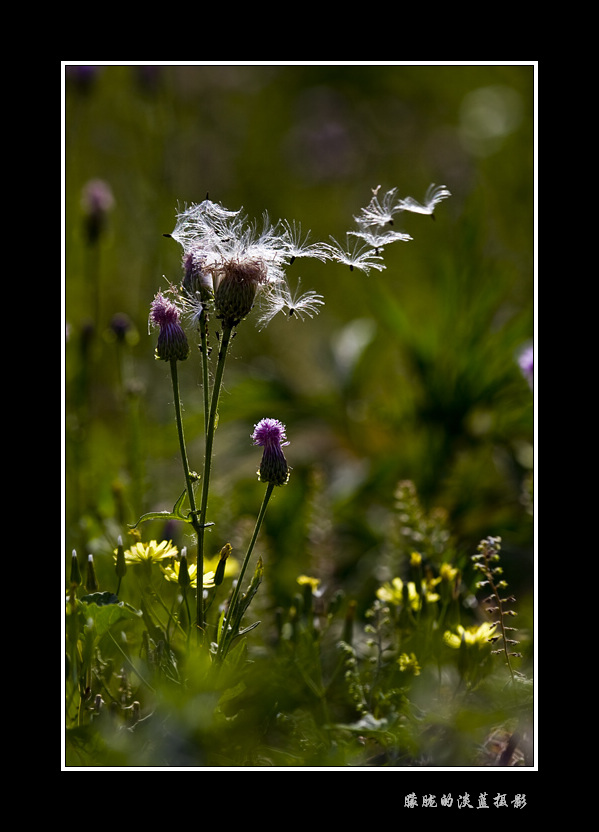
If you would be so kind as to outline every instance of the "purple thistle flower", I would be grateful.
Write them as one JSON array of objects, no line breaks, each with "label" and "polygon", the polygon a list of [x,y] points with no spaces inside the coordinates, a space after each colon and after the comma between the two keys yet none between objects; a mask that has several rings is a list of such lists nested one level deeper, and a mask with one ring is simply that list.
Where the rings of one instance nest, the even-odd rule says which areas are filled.
[{"label": "purple thistle flower", "polygon": [[534,350],[533,346],[528,346],[521,351],[518,357],[518,362],[521,371],[528,383],[531,389],[533,389],[534,383]]},{"label": "purple thistle flower", "polygon": [[188,357],[190,350],[186,335],[180,323],[180,314],[178,308],[172,303],[164,298],[160,291],[155,297],[151,306],[150,323],[159,327],[159,335],[155,353],[157,358],[165,361],[184,360]]},{"label": "purple thistle flower", "polygon": [[260,481],[274,484],[279,486],[287,483],[289,476],[289,468],[281,447],[288,445],[285,426],[277,419],[265,418],[255,425],[252,437],[254,444],[264,448],[262,460],[258,474]]}]

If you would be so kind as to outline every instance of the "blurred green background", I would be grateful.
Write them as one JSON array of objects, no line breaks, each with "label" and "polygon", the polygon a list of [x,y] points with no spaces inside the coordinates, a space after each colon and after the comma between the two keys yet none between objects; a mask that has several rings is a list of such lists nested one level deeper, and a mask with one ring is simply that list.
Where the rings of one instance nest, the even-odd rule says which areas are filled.
[{"label": "blurred green background", "polygon": [[[368,602],[377,581],[388,577],[381,568],[398,481],[413,480],[425,508],[445,508],[459,551],[468,557],[484,535],[501,535],[503,562],[511,587],[527,592],[532,586],[534,530],[531,503],[533,396],[517,365],[518,351],[534,336],[534,65],[140,65],[64,66],[65,354],[65,555],[94,553],[99,571],[110,575],[113,546],[144,511],[170,509],[183,489],[168,365],[154,360],[155,333],[148,333],[148,313],[154,293],[181,278],[181,249],[164,235],[173,229],[177,207],[209,197],[233,210],[243,206],[250,216],[295,219],[318,240],[342,239],[377,185],[422,199],[429,183],[445,184],[453,195],[437,208],[436,218],[406,214],[403,226],[415,239],[386,249],[386,271],[366,275],[339,265],[301,260],[292,265],[288,278],[325,295],[326,304],[317,318],[304,322],[278,317],[261,333],[250,318],[240,326],[229,361],[217,435],[211,519],[217,523],[209,543],[215,553],[229,539],[240,556],[264,492],[256,477],[260,454],[249,439],[255,422],[266,415],[284,421],[291,443],[285,452],[293,470],[289,485],[275,492],[259,547],[267,565],[267,604],[282,604],[296,592],[295,577],[305,571]],[[199,363],[194,356],[179,368],[191,467],[202,470],[202,404]],[[97,240],[89,241],[81,195],[88,181],[100,179],[109,186],[114,202]],[[181,546],[187,542],[186,528],[141,526],[144,540],[166,536]]]}]

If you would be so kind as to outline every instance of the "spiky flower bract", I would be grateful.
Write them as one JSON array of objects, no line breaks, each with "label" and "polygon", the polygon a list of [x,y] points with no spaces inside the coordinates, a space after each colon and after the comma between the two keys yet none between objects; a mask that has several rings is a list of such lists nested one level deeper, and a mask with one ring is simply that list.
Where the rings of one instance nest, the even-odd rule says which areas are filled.
[{"label": "spiky flower bract", "polygon": [[268,273],[266,265],[260,258],[253,259],[247,258],[227,261],[221,267],[219,278],[218,287],[215,293],[215,308],[216,316],[222,320],[224,325],[230,327],[235,327],[247,316],[252,309],[258,288],[268,284]]},{"label": "spiky flower bract", "polygon": [[155,297],[151,307],[149,319],[151,324],[159,327],[159,334],[155,353],[157,358],[165,361],[184,360],[188,357],[190,350],[186,335],[180,323],[180,312],[177,306],[167,299],[159,292]]},{"label": "spiky flower bract", "polygon": [[259,481],[280,485],[286,484],[289,478],[289,468],[285,456],[281,448],[288,445],[285,426],[278,420],[270,418],[265,418],[256,424],[252,436],[254,445],[263,447],[263,455],[259,471]]}]

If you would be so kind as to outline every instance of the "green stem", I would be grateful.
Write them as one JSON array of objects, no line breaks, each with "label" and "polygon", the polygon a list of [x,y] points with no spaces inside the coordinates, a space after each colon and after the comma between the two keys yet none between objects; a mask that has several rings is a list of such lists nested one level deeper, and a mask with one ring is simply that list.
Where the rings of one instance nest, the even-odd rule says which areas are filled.
[{"label": "green stem", "polygon": [[196,509],[192,478],[189,465],[184,434],[179,391],[178,371],[177,360],[171,360],[170,364],[177,426],[180,449],[189,501],[193,518],[197,522],[197,509]]},{"label": "green stem", "polygon": [[187,641],[189,644],[189,639],[191,628],[191,614],[190,610],[186,587],[183,590],[183,598],[185,605],[188,621],[189,622],[187,636]]},{"label": "green stem", "polygon": [[198,539],[198,559],[197,563],[198,575],[198,607],[197,616],[198,624],[203,621],[203,611],[202,607],[203,597],[202,589],[203,585],[203,555],[201,558],[200,542],[202,538],[202,527],[198,517],[192,478],[189,465],[184,434],[179,391],[178,370],[177,360],[171,360],[170,364],[179,443],[191,513],[191,522]]},{"label": "green stem", "polygon": [[253,534],[238,577],[225,618],[222,625],[222,636],[220,640],[217,655],[217,659],[222,660],[226,654],[231,640],[235,637],[236,633],[229,629],[231,623],[235,621],[239,597],[243,579],[249,563],[266,511],[272,492],[274,488],[274,484],[269,482],[264,497],[260,511],[257,518]]},{"label": "green stem", "polygon": [[219,398],[227,355],[232,333],[232,327],[223,327],[217,364],[215,374],[210,409],[207,419],[204,465],[202,481],[202,489],[199,518],[198,539],[198,555],[197,566],[198,570],[197,593],[197,620],[198,634],[200,638],[204,632],[205,626],[203,604],[203,574],[204,552],[204,530],[206,521],[213,448],[217,418]]},{"label": "green stem", "polygon": [[202,359],[203,391],[204,416],[205,433],[207,433],[209,421],[210,400],[209,389],[208,354],[207,319],[205,312],[201,313],[200,320],[201,353]]}]

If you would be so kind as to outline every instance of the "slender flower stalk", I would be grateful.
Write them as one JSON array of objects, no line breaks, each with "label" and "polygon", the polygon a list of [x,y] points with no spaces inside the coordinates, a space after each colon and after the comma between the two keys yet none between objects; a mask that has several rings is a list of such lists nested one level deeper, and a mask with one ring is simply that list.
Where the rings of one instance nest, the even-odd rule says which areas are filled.
[{"label": "slender flower stalk", "polygon": [[243,580],[274,488],[287,484],[289,477],[289,467],[282,448],[288,445],[285,426],[277,419],[265,418],[256,424],[252,436],[253,444],[264,448],[263,454],[258,474],[260,481],[268,483],[251,540],[240,571],[222,627],[216,659],[223,660],[232,642],[238,634],[238,619],[239,597]]},{"label": "slender flower stalk", "polygon": [[522,654],[518,652],[513,652],[513,646],[517,644],[519,640],[509,637],[517,628],[507,625],[506,620],[511,616],[517,616],[516,612],[511,608],[511,604],[517,599],[512,595],[503,598],[503,592],[508,586],[506,581],[502,578],[503,570],[499,564],[501,543],[501,537],[488,537],[480,542],[476,554],[472,556],[474,568],[483,573],[483,579],[477,583],[477,588],[489,588],[491,593],[484,601],[487,606],[487,612],[496,617],[492,624],[492,629],[497,632],[489,637],[489,641],[501,641],[502,645],[499,649],[493,650],[493,653],[503,653],[505,657],[512,683],[515,681],[516,675],[511,662],[512,657],[521,658]]},{"label": "slender flower stalk", "polygon": [[[197,562],[198,576],[203,574],[204,561],[203,552],[204,546],[203,525],[205,521],[205,510],[198,515],[198,510],[196,505],[192,477],[187,456],[186,445],[184,435],[179,393],[177,363],[174,359],[171,363],[171,369],[178,435],[191,514],[191,523],[197,538]],[[198,629],[198,638],[204,629],[204,599],[202,582],[198,581],[196,592],[196,625]]]},{"label": "slender flower stalk", "polygon": [[[189,343],[180,322],[180,314],[178,308],[159,293],[155,298],[152,306],[150,320],[160,329],[156,351],[156,357],[164,360],[168,360],[170,364],[177,429],[188,498],[190,506],[191,523],[197,537],[197,564],[198,574],[203,574],[203,548],[204,538],[203,534],[206,514],[207,492],[207,483],[203,483],[202,504],[199,513],[195,500],[194,484],[195,478],[190,469],[186,447],[181,409],[178,373],[178,361],[186,359],[189,354]],[[199,581],[196,594],[196,622],[200,639],[204,629],[203,586]]]},{"label": "slender flower stalk", "polygon": [[201,358],[202,366],[204,421],[205,434],[207,432],[210,408],[210,395],[209,380],[208,357],[208,338],[207,317],[203,311],[199,321]]},{"label": "slender flower stalk", "polygon": [[241,569],[234,587],[226,615],[223,622],[216,657],[218,661],[222,661],[227,653],[233,640],[239,635],[233,625],[237,619],[239,603],[239,597],[243,580],[252,555],[253,551],[275,484],[269,481],[254,529]]},{"label": "slender flower stalk", "polygon": [[[216,428],[218,409],[218,405],[227,355],[233,331],[233,327],[223,327],[220,343],[220,348],[213,386],[210,410],[207,423],[201,498],[199,514],[198,541],[198,570],[203,569],[205,544],[204,539],[204,532],[206,523],[209,493],[214,440]],[[198,582],[197,593],[197,625],[202,634],[205,628],[203,605],[203,589]]]},{"label": "slender flower stalk", "polygon": [[191,513],[197,524],[198,514],[195,501],[195,495],[193,486],[193,482],[195,478],[192,474],[188,460],[181,409],[177,360],[172,360],[170,364],[174,403],[179,444]]}]

